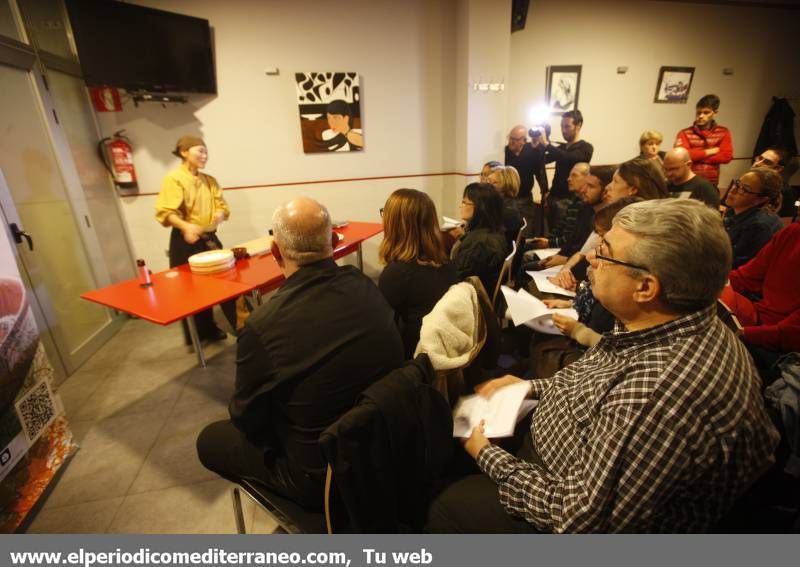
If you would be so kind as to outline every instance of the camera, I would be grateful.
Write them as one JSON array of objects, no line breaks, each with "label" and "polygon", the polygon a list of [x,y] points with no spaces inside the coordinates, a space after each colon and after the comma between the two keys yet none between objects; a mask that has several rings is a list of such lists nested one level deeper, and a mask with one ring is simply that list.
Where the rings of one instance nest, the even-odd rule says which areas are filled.
[{"label": "camera", "polygon": [[538,124],[536,125],[528,131],[529,136],[533,139],[540,137],[541,133],[540,129],[543,129],[549,139],[551,132],[551,126],[547,123],[542,124]]}]

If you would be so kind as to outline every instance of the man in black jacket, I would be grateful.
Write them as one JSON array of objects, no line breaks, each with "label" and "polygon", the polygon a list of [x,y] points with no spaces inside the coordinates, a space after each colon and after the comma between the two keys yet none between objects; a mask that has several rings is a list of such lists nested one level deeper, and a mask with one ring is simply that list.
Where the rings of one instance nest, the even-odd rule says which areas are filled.
[{"label": "man in black jacket", "polygon": [[300,198],[280,206],[273,216],[273,254],[287,280],[268,302],[254,311],[238,339],[235,393],[229,407],[231,419],[211,424],[204,429],[197,441],[198,456],[206,467],[231,480],[245,477],[259,482],[308,508],[322,508],[325,468],[317,441],[321,432],[353,406],[361,391],[403,363],[403,346],[394,321],[393,312],[373,282],[352,266],[338,267],[332,258],[331,220],[326,208],[312,199]]},{"label": "man in black jacket", "polygon": [[528,222],[527,235],[542,231],[541,223],[537,221],[536,208],[533,201],[533,192],[534,179],[538,184],[543,201],[548,193],[548,182],[545,170],[545,158],[544,147],[540,146],[534,147],[527,140],[527,131],[524,125],[517,125],[510,130],[508,137],[508,143],[505,149],[505,165],[514,167],[520,175],[520,185],[519,192],[516,198],[518,210]]},{"label": "man in black jacket", "polygon": [[536,134],[532,139],[532,146],[537,147],[542,146],[545,151],[545,163],[556,162],[556,168],[550,193],[547,198],[548,216],[548,223],[551,227],[556,226],[565,212],[570,195],[567,180],[568,176],[575,164],[582,162],[590,163],[593,153],[593,146],[581,138],[580,134],[583,123],[582,113],[578,110],[563,113],[561,124],[561,131],[566,143],[556,146],[551,143],[544,128],[539,127],[532,130]]}]

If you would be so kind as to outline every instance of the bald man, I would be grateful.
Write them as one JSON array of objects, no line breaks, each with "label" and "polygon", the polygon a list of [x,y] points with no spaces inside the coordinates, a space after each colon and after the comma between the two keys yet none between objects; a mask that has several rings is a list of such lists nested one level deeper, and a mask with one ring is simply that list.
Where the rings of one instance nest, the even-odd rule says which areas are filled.
[{"label": "bald man", "polygon": [[231,419],[213,423],[205,428],[197,440],[198,456],[207,468],[230,480],[253,478],[309,509],[321,509],[323,502],[325,468],[318,444],[320,433],[351,408],[362,391],[403,363],[404,352],[391,309],[374,283],[353,266],[338,267],[332,257],[332,233],[330,216],[324,206],[310,198],[298,198],[282,205],[274,212],[272,254],[287,279],[280,289],[251,315],[238,339],[235,392],[229,407]]},{"label": "bald man", "polygon": [[524,125],[517,125],[512,128],[508,136],[508,143],[505,149],[505,165],[516,167],[520,177],[520,188],[517,198],[517,208],[528,223],[526,235],[543,232],[541,217],[537,212],[533,202],[532,192],[535,178],[539,185],[540,193],[544,196],[548,193],[548,183],[545,168],[545,151],[543,146],[534,147],[528,142],[527,129]]},{"label": "bald man", "polygon": [[718,189],[703,177],[696,175],[692,170],[692,161],[689,153],[684,147],[676,147],[666,153],[663,163],[666,176],[669,182],[668,189],[674,198],[692,198],[703,202],[716,209],[720,204],[720,197]]}]

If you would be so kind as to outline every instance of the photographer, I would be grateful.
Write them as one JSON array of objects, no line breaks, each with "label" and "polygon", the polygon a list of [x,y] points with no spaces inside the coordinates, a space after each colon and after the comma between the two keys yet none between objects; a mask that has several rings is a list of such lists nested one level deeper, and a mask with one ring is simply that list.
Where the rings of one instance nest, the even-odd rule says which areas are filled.
[{"label": "photographer", "polygon": [[539,185],[543,200],[548,192],[548,183],[545,171],[544,147],[535,147],[527,141],[526,127],[518,124],[510,132],[508,136],[508,143],[505,149],[505,165],[514,167],[520,175],[520,185],[519,192],[516,198],[518,210],[528,222],[527,235],[542,232],[541,222],[542,216],[537,214],[536,208],[533,202],[532,191],[535,178]]},{"label": "photographer", "polygon": [[581,162],[590,162],[593,152],[593,146],[580,138],[580,133],[583,123],[582,113],[578,110],[563,113],[561,124],[561,131],[566,143],[556,146],[551,143],[546,129],[542,127],[536,127],[531,132],[533,149],[544,148],[544,163],[556,162],[556,166],[552,189],[548,198],[548,219],[549,226],[555,226],[563,215],[569,201],[568,176],[575,164]]}]

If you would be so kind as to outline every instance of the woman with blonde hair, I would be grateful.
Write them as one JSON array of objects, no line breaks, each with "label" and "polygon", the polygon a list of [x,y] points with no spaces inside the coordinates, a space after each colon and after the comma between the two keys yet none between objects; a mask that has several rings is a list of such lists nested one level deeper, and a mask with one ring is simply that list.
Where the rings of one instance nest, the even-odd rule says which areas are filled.
[{"label": "woman with blonde hair", "polygon": [[660,132],[653,130],[645,130],[641,135],[639,140],[640,154],[638,157],[645,159],[655,160],[659,163],[663,162],[665,156],[665,152],[660,150],[660,146],[663,141],[663,136]]},{"label": "woman with blonde hair", "polygon": [[435,205],[427,194],[417,190],[403,188],[395,191],[390,195],[383,209],[384,237],[379,249],[379,259],[386,266],[380,276],[378,284],[379,288],[395,312],[395,319],[402,337],[407,358],[412,356],[418,342],[422,320],[451,285],[458,281],[454,267],[450,264],[441,238]]},{"label": "woman with blonde hair", "polygon": [[512,166],[504,166],[500,165],[493,168],[487,178],[487,182],[494,187],[503,199],[502,219],[506,236],[509,244],[515,240],[520,229],[523,223],[522,216],[518,208],[516,200],[520,187],[520,176],[516,169]]}]

